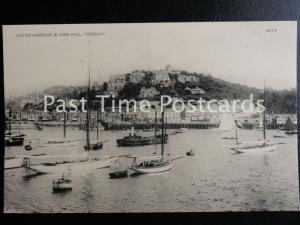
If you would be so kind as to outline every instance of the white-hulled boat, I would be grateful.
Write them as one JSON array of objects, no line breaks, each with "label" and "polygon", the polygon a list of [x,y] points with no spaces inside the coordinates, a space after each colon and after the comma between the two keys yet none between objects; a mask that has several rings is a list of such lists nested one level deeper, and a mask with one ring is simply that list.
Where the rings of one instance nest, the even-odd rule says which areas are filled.
[{"label": "white-hulled boat", "polygon": [[[151,158],[141,157],[135,156],[133,161],[132,166],[129,168],[136,173],[140,174],[157,173],[164,172],[169,170],[173,167],[172,166],[171,162],[167,159],[166,158],[164,154],[164,135],[165,131],[164,122],[164,109],[162,112],[162,122],[161,147],[161,156],[153,156],[149,157]],[[139,163],[137,162],[140,157],[143,161]]]},{"label": "white-hulled boat", "polygon": [[43,163],[64,163],[79,162],[86,161],[89,159],[88,154],[87,152],[78,152],[80,153],[63,154],[47,155],[49,154],[31,155],[16,155],[16,158],[23,158],[21,159],[27,158],[30,160],[31,164],[31,165],[35,165]]},{"label": "white-hulled boat", "polygon": [[73,174],[77,174],[91,171],[92,170],[110,167],[113,161],[117,159],[117,157],[108,157],[103,159],[95,160],[91,160],[83,162],[68,163],[56,164],[46,164],[42,165],[28,166],[28,168],[40,174],[50,174],[61,173],[67,169],[69,166],[71,169]]},{"label": "white-hulled boat", "polygon": [[[266,108],[263,113],[263,141],[256,142],[250,143],[252,142],[244,143],[239,143],[237,133],[237,128],[236,131],[236,139],[237,145],[233,147],[230,149],[238,153],[261,153],[270,152],[274,151],[277,147],[277,144],[273,143],[270,143],[270,142],[266,140],[266,118],[265,114]],[[265,84],[264,86],[264,105],[265,103]]]},{"label": "white-hulled boat", "polygon": [[172,169],[172,165],[170,161],[154,160],[150,160],[152,161],[144,161],[144,162],[140,164],[136,164],[136,165],[131,167],[130,169],[137,173],[144,174],[153,173],[157,173],[164,172]]},{"label": "white-hulled boat", "polygon": [[231,151],[232,150],[238,153],[252,153],[257,154],[255,153],[270,152],[276,150],[277,146],[277,144],[265,142],[261,143],[251,144],[244,143],[234,147],[231,147]]},{"label": "white-hulled boat", "polygon": [[62,147],[77,146],[78,144],[78,142],[73,140],[49,140],[48,142],[39,144],[38,147]]}]

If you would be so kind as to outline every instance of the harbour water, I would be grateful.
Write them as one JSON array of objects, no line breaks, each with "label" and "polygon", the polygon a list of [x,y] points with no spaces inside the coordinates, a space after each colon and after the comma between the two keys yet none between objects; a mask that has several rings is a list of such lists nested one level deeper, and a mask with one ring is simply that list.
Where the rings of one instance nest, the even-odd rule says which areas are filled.
[{"label": "harbour water", "polygon": [[[25,213],[38,212],[44,213],[49,212],[70,212],[74,213],[81,212],[181,212],[234,211],[261,211],[298,210],[299,203],[298,182],[297,135],[281,139],[273,139],[273,134],[278,132],[274,130],[268,130],[268,137],[279,144],[276,151],[259,154],[236,154],[230,150],[230,146],[234,145],[235,140],[223,140],[220,133],[214,129],[192,129],[176,135],[170,135],[166,150],[170,154],[170,158],[184,157],[173,161],[173,167],[170,171],[158,174],[131,176],[120,179],[108,179],[109,168],[100,169],[72,175],[73,185],[73,190],[65,193],[52,193],[52,180],[58,178],[57,175],[41,175],[27,179],[23,177],[33,172],[23,168],[6,170],[4,180],[4,204],[6,212],[21,212]],[[129,154],[136,155],[151,155],[160,153],[160,146],[117,147],[116,139],[128,135],[128,131],[102,131],[99,139],[106,140],[103,150],[89,152],[91,157],[113,156]],[[34,130],[25,130],[26,139],[37,138],[60,138],[62,134],[62,128],[49,128],[40,131]],[[255,130],[240,130],[239,135],[241,141],[254,141],[262,138],[262,132]],[[83,151],[85,132],[77,129],[68,128],[67,134],[69,138],[82,140],[80,146],[70,148],[78,148],[78,151]],[[10,147],[5,150],[6,157],[12,156],[16,154],[25,154],[23,147]],[[69,152],[74,149],[58,148],[56,149],[44,149],[36,151],[45,151],[50,154],[54,154],[58,152]],[[192,148],[196,155],[189,157],[184,154]],[[96,131],[91,131],[91,138],[96,137]]]}]

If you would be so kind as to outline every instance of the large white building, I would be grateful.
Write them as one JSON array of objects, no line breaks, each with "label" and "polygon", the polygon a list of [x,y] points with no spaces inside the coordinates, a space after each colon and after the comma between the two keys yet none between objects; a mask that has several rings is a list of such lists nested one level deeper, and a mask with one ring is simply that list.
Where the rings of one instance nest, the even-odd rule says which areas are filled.
[{"label": "large white building", "polygon": [[143,71],[136,70],[132,72],[131,73],[126,75],[126,80],[130,82],[131,83],[136,83],[134,84],[141,82],[145,76],[145,73],[141,72]]},{"label": "large white building", "polygon": [[153,82],[154,84],[165,83],[169,83],[170,81],[170,79],[169,74],[167,70],[156,70],[158,71],[154,71],[154,78]]}]

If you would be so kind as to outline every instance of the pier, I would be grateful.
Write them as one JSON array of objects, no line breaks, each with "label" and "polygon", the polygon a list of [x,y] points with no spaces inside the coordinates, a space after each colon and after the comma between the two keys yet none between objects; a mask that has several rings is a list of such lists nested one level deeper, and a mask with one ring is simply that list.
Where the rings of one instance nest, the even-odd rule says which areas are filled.
[{"label": "pier", "polygon": [[[124,130],[129,129],[133,126],[136,129],[150,129],[155,127],[155,124],[153,123],[125,123],[119,122],[121,123],[103,123],[102,125],[104,126],[105,130]],[[168,129],[178,129],[182,128],[195,129],[203,129],[216,128],[220,125],[216,123],[169,123],[164,126]],[[157,124],[156,126],[157,128],[161,128],[161,124]]]}]

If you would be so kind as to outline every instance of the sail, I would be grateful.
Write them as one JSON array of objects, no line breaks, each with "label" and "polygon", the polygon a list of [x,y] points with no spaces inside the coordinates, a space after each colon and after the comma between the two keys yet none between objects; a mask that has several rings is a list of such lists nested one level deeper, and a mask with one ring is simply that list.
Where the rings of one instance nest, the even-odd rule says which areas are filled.
[{"label": "sail", "polygon": [[258,127],[261,128],[263,128],[263,118],[260,118]]},{"label": "sail", "polygon": [[235,121],[234,123],[234,119],[231,113],[222,113],[224,114],[220,114],[220,121],[219,130],[223,131],[224,132],[230,131],[234,131],[236,126]]},{"label": "sail", "polygon": [[124,159],[122,160],[119,158],[117,158],[117,159],[113,161],[110,167],[111,171],[114,172],[122,171],[127,170],[127,166],[128,167],[125,160]]}]

